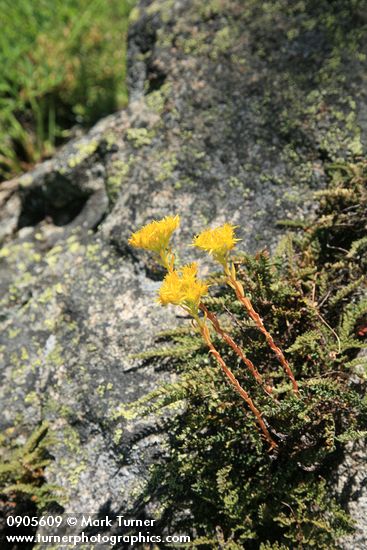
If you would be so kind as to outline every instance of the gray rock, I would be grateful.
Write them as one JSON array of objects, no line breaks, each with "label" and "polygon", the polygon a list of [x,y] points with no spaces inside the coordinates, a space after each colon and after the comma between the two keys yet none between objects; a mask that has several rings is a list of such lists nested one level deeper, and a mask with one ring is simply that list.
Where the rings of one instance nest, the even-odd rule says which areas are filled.
[{"label": "gray rock", "polygon": [[355,550],[362,550],[366,549],[367,533],[367,463],[366,458],[367,450],[365,441],[361,440],[346,446],[345,458],[338,468],[338,481],[336,486],[339,494],[346,506],[355,523],[355,532],[341,541],[341,548],[348,550],[352,548]]},{"label": "gray rock", "polygon": [[[54,158],[1,187],[1,316],[3,328],[0,347],[2,384],[0,390],[3,426],[22,422],[31,429],[42,417],[50,420],[55,428],[54,462],[47,470],[47,480],[63,487],[65,512],[133,511],[151,463],[159,458],[164,430],[152,420],[127,422],[120,406],[139,397],[173,375],[168,365],[155,366],[129,357],[150,348],[157,332],[183,322],[173,310],[160,308],[154,300],[160,274],[144,256],[131,249],[127,243],[130,232],[155,217],[180,213],[183,221],[175,242],[186,243],[204,226],[229,221],[239,225],[243,249],[273,248],[282,232],[278,220],[304,219],[312,209],[312,193],[325,185],[325,163],[362,154],[366,139],[366,33],[358,2],[276,3],[274,11],[254,0],[245,3],[190,0],[142,1],[134,11],[129,35],[128,74],[131,100],[127,109],[101,121],[87,135],[68,144]],[[183,261],[193,254],[190,247],[179,253]]]},{"label": "gray rock", "polygon": [[[355,524],[355,531],[352,535],[345,537],[340,541],[340,545],[343,550],[348,550],[352,548],[356,550],[365,550],[367,541],[367,463],[366,459],[367,453],[367,447],[365,438],[361,438],[347,444],[344,452],[344,456],[337,469],[335,479],[335,491],[341,501],[350,514]],[[367,358],[367,349],[363,349],[359,354],[361,363],[355,367],[355,373],[351,380],[351,384],[361,384],[364,378],[365,363]]]}]

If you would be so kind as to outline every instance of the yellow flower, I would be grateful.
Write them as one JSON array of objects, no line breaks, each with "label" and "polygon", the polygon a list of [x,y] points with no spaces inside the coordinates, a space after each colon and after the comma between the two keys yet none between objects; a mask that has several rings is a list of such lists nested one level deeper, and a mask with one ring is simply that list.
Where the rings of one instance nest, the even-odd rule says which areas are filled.
[{"label": "yellow flower", "polygon": [[175,305],[179,305],[183,301],[184,295],[182,291],[182,286],[178,271],[174,271],[168,272],[164,279],[159,291],[159,301],[162,305],[166,305],[170,303]]},{"label": "yellow flower", "polygon": [[138,231],[132,234],[129,240],[129,244],[137,248],[142,248],[153,252],[159,254],[167,250],[172,234],[179,225],[180,221],[180,217],[178,215],[174,216],[167,216],[160,220],[155,220],[148,224]]},{"label": "yellow flower", "polygon": [[202,281],[197,278],[197,264],[194,263],[183,267],[180,271],[174,270],[168,273],[165,278],[159,291],[159,302],[163,305],[172,304],[185,306],[196,313],[200,302],[203,296],[207,294],[208,290],[208,286]]},{"label": "yellow flower", "polygon": [[216,260],[222,263],[226,260],[226,257],[229,251],[233,249],[237,242],[240,240],[235,237],[235,231],[236,227],[226,223],[225,224],[216,228],[205,230],[194,238],[193,245],[213,255]]}]

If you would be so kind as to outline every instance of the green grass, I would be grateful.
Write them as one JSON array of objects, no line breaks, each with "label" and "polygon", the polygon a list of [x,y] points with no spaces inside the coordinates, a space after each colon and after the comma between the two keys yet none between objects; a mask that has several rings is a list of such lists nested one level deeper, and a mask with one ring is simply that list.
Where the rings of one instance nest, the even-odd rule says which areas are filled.
[{"label": "green grass", "polygon": [[34,163],[53,152],[56,145],[67,138],[71,127],[77,124],[88,127],[102,117],[125,105],[127,100],[125,73],[126,42],[129,12],[134,4],[133,0],[34,0],[0,0],[1,27],[0,46],[0,179],[9,177],[28,168]]}]

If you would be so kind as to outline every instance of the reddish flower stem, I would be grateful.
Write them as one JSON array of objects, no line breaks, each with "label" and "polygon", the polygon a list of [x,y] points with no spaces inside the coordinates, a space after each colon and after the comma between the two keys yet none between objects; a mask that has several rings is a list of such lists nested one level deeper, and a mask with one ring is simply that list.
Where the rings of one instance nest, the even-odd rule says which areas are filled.
[{"label": "reddish flower stem", "polygon": [[263,387],[264,391],[270,396],[273,390],[272,386],[266,384],[263,379],[261,375],[250,359],[245,355],[243,351],[234,341],[229,334],[224,331],[221,327],[217,318],[215,314],[211,313],[202,302],[199,307],[203,311],[206,316],[211,322],[215,330],[227,343],[235,352],[242,360],[246,365],[251,373],[259,384]]},{"label": "reddish flower stem", "polygon": [[248,406],[255,416],[265,438],[269,444],[271,449],[276,448],[277,444],[272,438],[263,420],[260,412],[257,408],[249,395],[242,387],[231,371],[227,366],[225,362],[213,344],[210,337],[209,330],[205,323],[203,323],[197,319],[197,323],[202,336],[208,347],[216,359],[230,383],[237,393],[244,399]]},{"label": "reddish flower stem", "polygon": [[226,272],[230,285],[235,291],[237,299],[243,304],[252,320],[254,321],[257,327],[264,335],[270,348],[272,349],[286,372],[292,383],[294,393],[299,394],[298,384],[288,363],[282,351],[275,343],[272,337],[265,327],[261,318],[252,305],[250,299],[246,297],[241,283],[234,278],[228,268]]}]

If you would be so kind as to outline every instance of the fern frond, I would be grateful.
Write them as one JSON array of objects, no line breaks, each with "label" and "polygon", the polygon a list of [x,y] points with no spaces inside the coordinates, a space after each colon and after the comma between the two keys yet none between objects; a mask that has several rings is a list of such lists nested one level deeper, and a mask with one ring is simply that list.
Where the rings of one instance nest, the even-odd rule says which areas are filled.
[{"label": "fern frond", "polygon": [[365,282],[367,278],[363,275],[354,281],[352,281],[347,285],[338,290],[335,294],[330,300],[329,305],[334,306],[344,299],[349,295],[362,286],[363,282]]},{"label": "fern frond", "polygon": [[340,325],[339,334],[340,339],[344,346],[348,344],[348,340],[354,343],[357,341],[351,336],[355,336],[355,328],[358,321],[363,316],[367,313],[367,298],[356,303],[350,303],[345,309],[341,321]]},{"label": "fern frond", "polygon": [[367,236],[365,236],[353,242],[347,255],[347,258],[352,258],[357,256],[366,250],[367,250]]}]

